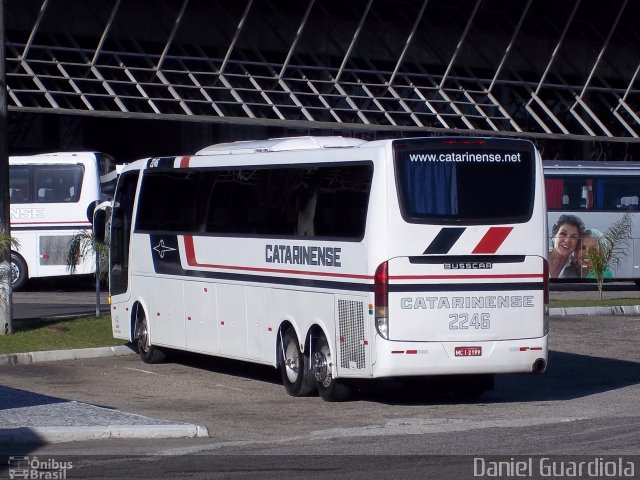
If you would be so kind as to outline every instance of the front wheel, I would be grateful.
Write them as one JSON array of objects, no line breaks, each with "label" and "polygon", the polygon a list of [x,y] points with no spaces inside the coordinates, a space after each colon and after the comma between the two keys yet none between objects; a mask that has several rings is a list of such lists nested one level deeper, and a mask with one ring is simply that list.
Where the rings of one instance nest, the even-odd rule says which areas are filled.
[{"label": "front wheel", "polygon": [[325,336],[321,335],[318,339],[315,347],[312,359],[312,370],[316,381],[319,394],[324,401],[335,402],[344,401],[348,399],[351,393],[351,389],[341,381],[333,378],[332,374],[333,360],[329,346]]},{"label": "front wheel", "polygon": [[28,269],[26,263],[22,257],[16,253],[12,252],[10,256],[11,262],[11,274],[12,290],[16,291],[22,288],[26,283],[28,279]]},{"label": "front wheel", "polygon": [[280,367],[283,383],[287,392],[292,396],[296,397],[309,396],[315,393],[315,383],[309,367],[309,357],[301,351],[297,337],[293,329],[289,328],[283,333],[280,354]]},{"label": "front wheel", "polygon": [[161,363],[166,360],[166,354],[164,351],[157,347],[150,345],[148,322],[144,313],[141,308],[138,307],[138,311],[134,329],[134,341],[137,347],[140,356],[143,362],[150,364]]}]

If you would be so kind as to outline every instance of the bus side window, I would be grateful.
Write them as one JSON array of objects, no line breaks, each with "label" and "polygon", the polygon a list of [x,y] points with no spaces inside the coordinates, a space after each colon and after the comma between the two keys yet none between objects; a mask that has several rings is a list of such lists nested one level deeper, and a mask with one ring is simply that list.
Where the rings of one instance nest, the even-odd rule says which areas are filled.
[{"label": "bus side window", "polygon": [[27,192],[22,189],[18,188],[10,188],[10,203],[26,203],[28,200],[28,196]]},{"label": "bus side window", "polygon": [[554,209],[567,208],[569,204],[569,197],[564,188],[564,181],[560,178],[545,178],[545,187],[547,207],[550,209]]},{"label": "bus side window", "polygon": [[30,168],[26,166],[11,165],[9,177],[10,185],[10,203],[28,203],[30,200]]},{"label": "bus side window", "polygon": [[34,174],[35,189],[37,202],[45,203],[77,202],[79,197],[84,170],[81,165],[52,165],[35,169]]},{"label": "bus side window", "polygon": [[619,203],[617,204],[617,208],[620,209],[630,210],[634,210],[638,209],[639,201],[639,196],[624,196],[619,199]]},{"label": "bus side window", "polygon": [[38,201],[47,203],[50,202],[53,195],[53,189],[52,189],[45,186],[38,188],[37,193]]}]

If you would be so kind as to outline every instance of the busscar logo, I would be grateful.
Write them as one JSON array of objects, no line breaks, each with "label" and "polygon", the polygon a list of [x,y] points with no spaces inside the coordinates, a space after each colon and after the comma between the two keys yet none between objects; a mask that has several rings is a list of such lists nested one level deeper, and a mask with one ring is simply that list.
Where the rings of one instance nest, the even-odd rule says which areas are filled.
[{"label": "busscar logo", "polygon": [[445,263],[444,266],[445,269],[459,270],[460,269],[469,269],[473,270],[478,269],[492,269],[494,265],[490,262],[452,262],[448,263]]}]

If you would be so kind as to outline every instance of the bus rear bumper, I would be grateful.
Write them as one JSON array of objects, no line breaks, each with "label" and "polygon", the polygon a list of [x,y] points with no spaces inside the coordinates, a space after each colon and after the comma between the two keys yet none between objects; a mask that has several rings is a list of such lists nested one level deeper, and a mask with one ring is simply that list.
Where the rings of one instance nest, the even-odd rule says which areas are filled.
[{"label": "bus rear bumper", "polygon": [[529,339],[473,342],[405,342],[387,341],[378,337],[376,343],[376,360],[373,366],[373,378],[406,376],[472,374],[509,373],[543,373],[546,369],[548,354],[548,336]]}]

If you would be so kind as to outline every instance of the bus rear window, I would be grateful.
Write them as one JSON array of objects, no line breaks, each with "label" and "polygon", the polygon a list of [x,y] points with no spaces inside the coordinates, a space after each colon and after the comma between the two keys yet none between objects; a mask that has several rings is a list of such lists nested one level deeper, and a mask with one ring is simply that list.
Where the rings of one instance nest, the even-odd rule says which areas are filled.
[{"label": "bus rear window", "polygon": [[441,140],[435,141],[418,139],[414,141],[403,141],[394,143],[394,157],[399,198],[403,216],[407,222],[418,223],[428,222],[488,224],[501,223],[515,223],[527,221],[531,216],[533,207],[535,171],[534,152],[531,144],[515,140],[484,140],[472,144]]}]

